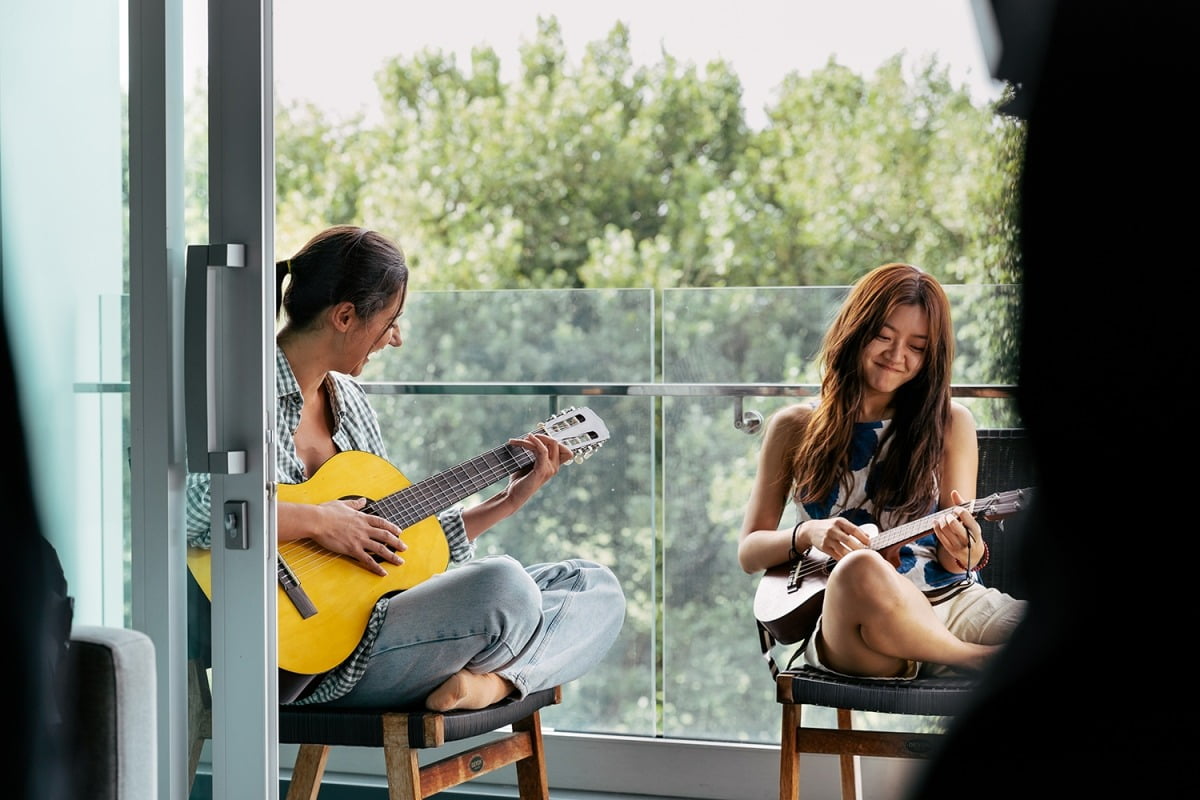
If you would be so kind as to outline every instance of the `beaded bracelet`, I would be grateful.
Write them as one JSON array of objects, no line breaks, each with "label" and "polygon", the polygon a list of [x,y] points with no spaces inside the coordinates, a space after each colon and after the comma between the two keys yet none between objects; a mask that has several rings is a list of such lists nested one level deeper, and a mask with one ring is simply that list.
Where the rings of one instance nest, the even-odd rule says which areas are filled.
[{"label": "beaded bracelet", "polygon": [[954,559],[957,566],[965,572],[970,571],[977,571],[982,569],[987,566],[990,558],[990,548],[986,541],[983,542],[984,550],[982,558],[974,567],[969,569],[963,562],[956,558]]}]

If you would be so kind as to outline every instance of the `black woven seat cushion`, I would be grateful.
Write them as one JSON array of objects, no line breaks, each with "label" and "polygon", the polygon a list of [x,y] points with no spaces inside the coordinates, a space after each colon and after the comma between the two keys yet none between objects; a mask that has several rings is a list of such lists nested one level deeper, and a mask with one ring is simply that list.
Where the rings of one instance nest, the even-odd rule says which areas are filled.
[{"label": "black woven seat cushion", "polygon": [[888,713],[935,716],[954,715],[965,708],[978,682],[978,677],[920,677],[910,680],[865,679],[841,676],[806,666],[782,671],[777,678],[777,699],[782,702]]},{"label": "black woven seat cushion", "polygon": [[[778,702],[886,713],[931,716],[954,716],[968,707],[979,681],[979,676],[945,677],[920,677],[911,681],[867,679],[844,677],[806,666],[797,666],[782,671],[776,676]],[[979,498],[998,492],[1036,487],[1036,478],[1031,451],[1022,428],[985,428],[979,430]],[[1022,580],[1023,568],[1019,544],[1027,514],[1020,513],[1003,520],[978,520],[991,551],[990,564],[979,573],[984,583],[1018,597],[1024,597]]]},{"label": "black woven seat cushion", "polygon": [[[409,739],[412,746],[418,748],[432,746],[423,740],[422,717],[436,713],[423,708],[351,709],[315,706],[281,706],[278,717],[280,742],[291,744],[321,744],[343,746],[381,747],[383,743],[382,714],[398,712],[410,714]],[[508,698],[483,709],[444,712],[444,736],[447,743],[490,732],[528,716],[536,710],[556,702],[556,688],[549,688],[529,695],[519,700]]]}]

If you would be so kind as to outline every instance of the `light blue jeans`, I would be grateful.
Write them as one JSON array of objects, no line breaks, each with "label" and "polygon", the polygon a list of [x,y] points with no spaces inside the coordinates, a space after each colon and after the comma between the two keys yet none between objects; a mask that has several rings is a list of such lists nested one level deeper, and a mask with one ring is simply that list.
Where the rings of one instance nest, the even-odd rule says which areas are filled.
[{"label": "light blue jeans", "polygon": [[572,680],[587,672],[602,659],[616,639],[624,622],[625,599],[615,574],[602,564],[579,559],[525,566],[509,556],[487,556],[459,565],[391,598],[383,626],[374,643],[365,673],[349,694],[321,705],[347,707],[373,707],[424,703],[425,697],[463,667],[477,673],[496,673],[512,682],[517,697]]}]

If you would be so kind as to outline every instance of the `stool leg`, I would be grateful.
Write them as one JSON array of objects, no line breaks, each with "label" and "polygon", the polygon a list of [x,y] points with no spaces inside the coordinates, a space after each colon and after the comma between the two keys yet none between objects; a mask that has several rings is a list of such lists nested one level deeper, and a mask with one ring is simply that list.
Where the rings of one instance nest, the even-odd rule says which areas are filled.
[{"label": "stool leg", "polygon": [[783,703],[780,762],[780,800],[799,800],[799,756],[797,744],[797,731],[801,721],[801,706],[793,703]]},{"label": "stool leg", "polygon": [[188,666],[188,709],[189,731],[189,787],[193,784],[205,741],[211,738],[211,694],[206,670],[197,660],[190,660]]},{"label": "stool leg", "polygon": [[[860,757],[843,753],[839,756],[841,777],[841,792],[842,800],[857,800],[861,795]],[[837,713],[838,728],[842,730],[852,730],[852,711],[838,708]]]},{"label": "stool leg", "polygon": [[421,784],[421,777],[418,750],[409,746],[405,715],[389,715],[384,715],[383,726],[384,748],[389,800],[422,800],[425,796]]},{"label": "stool leg", "polygon": [[546,768],[544,745],[539,713],[535,711],[530,716],[512,723],[512,730],[529,735],[531,754],[525,758],[517,761],[515,765],[518,777],[518,791],[520,800],[549,800],[549,789]]},{"label": "stool leg", "polygon": [[330,746],[306,744],[300,746],[293,769],[286,800],[316,800],[329,752]]}]

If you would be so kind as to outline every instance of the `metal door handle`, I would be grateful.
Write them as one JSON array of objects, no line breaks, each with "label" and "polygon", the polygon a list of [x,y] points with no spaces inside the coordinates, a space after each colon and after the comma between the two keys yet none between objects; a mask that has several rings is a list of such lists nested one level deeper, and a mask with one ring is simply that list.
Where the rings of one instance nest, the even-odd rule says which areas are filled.
[{"label": "metal door handle", "polygon": [[217,449],[214,443],[216,422],[214,391],[215,366],[211,358],[213,350],[215,293],[209,277],[209,267],[243,268],[245,264],[245,246],[241,244],[187,245],[184,326],[184,375],[187,458],[188,471],[195,473],[241,474],[246,472],[246,450],[224,451]]}]

